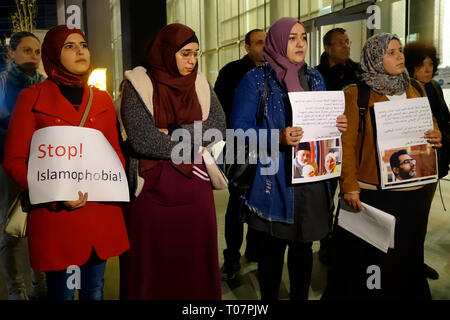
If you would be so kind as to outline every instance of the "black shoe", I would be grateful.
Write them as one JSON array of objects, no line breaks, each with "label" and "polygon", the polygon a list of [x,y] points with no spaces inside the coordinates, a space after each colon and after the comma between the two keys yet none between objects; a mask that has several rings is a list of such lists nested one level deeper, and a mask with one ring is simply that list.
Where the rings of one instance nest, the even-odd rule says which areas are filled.
[{"label": "black shoe", "polygon": [[425,273],[426,277],[432,280],[437,280],[439,277],[439,273],[434,269],[429,266],[425,263],[424,265],[425,269]]},{"label": "black shoe", "polygon": [[227,280],[225,281],[231,280],[235,278],[240,269],[240,263],[239,262],[232,264],[224,263],[220,271],[221,271],[221,276],[222,280]]}]

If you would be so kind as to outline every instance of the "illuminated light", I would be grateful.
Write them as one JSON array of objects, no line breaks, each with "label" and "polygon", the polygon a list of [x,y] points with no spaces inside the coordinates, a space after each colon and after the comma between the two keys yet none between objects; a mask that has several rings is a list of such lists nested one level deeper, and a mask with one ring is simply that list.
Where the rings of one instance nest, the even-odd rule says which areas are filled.
[{"label": "illuminated light", "polygon": [[105,91],[107,90],[106,77],[107,68],[97,68],[95,69],[94,69],[89,78],[88,83],[90,86],[94,86],[99,89]]}]

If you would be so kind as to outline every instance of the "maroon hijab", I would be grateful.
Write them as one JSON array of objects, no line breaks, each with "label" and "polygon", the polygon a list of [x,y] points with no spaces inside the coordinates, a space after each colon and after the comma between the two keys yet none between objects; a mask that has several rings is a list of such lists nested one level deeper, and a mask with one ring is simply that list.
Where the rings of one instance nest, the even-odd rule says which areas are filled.
[{"label": "maroon hijab", "polygon": [[298,73],[304,63],[294,64],[287,58],[287,48],[290,32],[296,23],[303,24],[297,19],[289,17],[285,17],[275,21],[268,31],[263,53],[265,59],[275,70],[278,78],[281,82],[285,83],[286,87],[289,92],[300,91],[304,91],[300,84]]},{"label": "maroon hijab", "polygon": [[85,75],[77,75],[70,72],[62,65],[60,57],[63,46],[67,38],[71,34],[76,33],[80,34],[84,40],[87,40],[82,30],[78,29],[70,29],[65,25],[61,25],[54,27],[47,32],[42,45],[42,59],[45,70],[49,79],[56,83],[57,85],[61,85],[73,87],[83,87],[87,82],[92,69],[92,65]]},{"label": "maroon hijab", "polygon": [[147,62],[149,66],[148,73],[154,85],[154,94],[153,98],[155,123],[158,128],[166,128],[170,124],[187,124],[202,120],[202,114],[200,104],[195,89],[195,83],[197,75],[198,63],[194,68],[193,72],[185,76],[180,75],[177,66],[175,54],[185,45],[189,43],[189,39],[194,38],[196,32],[184,25],[176,23],[167,25],[161,29],[149,47],[147,54]]}]

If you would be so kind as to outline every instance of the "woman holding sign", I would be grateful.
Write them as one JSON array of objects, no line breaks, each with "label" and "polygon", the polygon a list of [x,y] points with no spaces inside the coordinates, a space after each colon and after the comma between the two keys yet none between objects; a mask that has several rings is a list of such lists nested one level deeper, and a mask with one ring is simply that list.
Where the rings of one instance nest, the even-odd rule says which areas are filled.
[{"label": "woman holding sign", "polygon": [[[86,109],[87,120],[83,126],[101,131],[124,164],[119,145],[115,108],[109,95],[93,87],[92,96],[87,83],[91,68],[89,51],[84,33],[78,29],[70,29],[63,25],[53,28],[47,33],[42,46],[42,58],[45,70],[48,76],[47,80],[22,91],[12,115],[7,137],[4,164],[5,170],[24,190],[28,190],[27,174],[30,145],[34,132],[40,129],[53,126],[79,126]],[[96,202],[88,202],[89,195],[80,191],[74,201],[56,202],[32,206],[28,219],[28,237],[31,265],[35,270],[46,271],[49,299],[73,300],[76,284],[81,285],[79,296],[81,300],[97,300],[103,298],[103,276],[107,259],[121,254],[129,248],[129,244],[121,207],[117,204]]]},{"label": "woman holding sign", "polygon": [[[183,138],[183,142],[178,142],[180,129],[186,129],[186,133],[194,143],[202,143],[203,131],[215,128],[223,135],[225,130],[225,116],[216,96],[204,76],[198,70],[199,42],[193,30],[181,24],[169,24],[158,33],[147,50],[147,61],[149,68],[138,67],[125,73],[127,81],[124,88],[121,113],[130,148],[129,169],[129,180],[132,192],[136,198],[132,202],[126,216],[131,245],[130,251],[121,256],[121,299],[221,299],[221,286],[218,261],[216,216],[211,182],[202,159],[200,148]],[[183,153],[188,159],[174,159],[180,154],[174,150],[181,146],[185,147]]]},{"label": "woman holding sign", "polygon": [[[266,175],[262,174],[263,164],[259,162],[251,190],[245,195],[247,204],[253,213],[248,216],[248,226],[261,233],[261,254],[258,260],[258,274],[262,300],[274,300],[278,298],[286,248],[288,245],[288,266],[290,282],[290,299],[307,300],[312,270],[312,242],[324,238],[328,232],[328,220],[332,197],[328,183],[323,181],[291,186],[286,171],[286,157],[290,157],[290,153],[293,147],[298,145],[303,135],[303,128],[290,126],[292,112],[288,97],[288,92],[308,91],[325,91],[324,80],[318,71],[307,66],[304,60],[308,46],[305,28],[301,22],[293,18],[281,18],[274,23],[268,31],[264,50],[265,66],[255,68],[245,75],[235,92],[231,118],[231,125],[233,129],[253,130],[268,129],[280,131],[279,148],[278,171],[274,174]],[[264,119],[261,126],[256,125],[257,115],[264,89],[265,80],[267,80],[267,101]],[[345,131],[347,125],[346,116],[338,116],[337,126],[340,131]]]},{"label": "woman holding sign", "polygon": [[[349,127],[347,132],[343,134],[343,164],[340,182],[341,193],[347,205],[359,212],[365,203],[396,217],[394,247],[385,253],[339,226],[335,227],[332,265],[329,271],[328,282],[323,298],[328,299],[431,299],[430,290],[425,276],[424,263],[424,243],[429,210],[436,184],[432,183],[425,186],[404,187],[393,190],[380,190],[379,172],[375,130],[373,129],[374,103],[388,101],[416,98],[421,96],[410,84],[410,80],[404,65],[404,57],[401,43],[398,36],[391,34],[379,34],[370,38],[364,46],[361,57],[362,81],[368,88],[369,97],[367,111],[361,119],[358,103],[358,88],[355,84],[345,89],[346,106],[345,113],[349,120]],[[440,148],[441,135],[434,122],[434,130],[424,131],[424,136],[433,147]],[[415,163],[408,154],[399,152],[396,166],[405,171]]]}]

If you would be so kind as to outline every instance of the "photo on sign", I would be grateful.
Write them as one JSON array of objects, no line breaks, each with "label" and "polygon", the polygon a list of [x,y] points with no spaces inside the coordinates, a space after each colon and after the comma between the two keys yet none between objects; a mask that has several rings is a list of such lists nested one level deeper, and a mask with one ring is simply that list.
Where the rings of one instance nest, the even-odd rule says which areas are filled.
[{"label": "photo on sign", "polygon": [[387,188],[394,187],[419,185],[434,182],[437,175],[437,163],[436,152],[430,144],[421,144],[412,146],[383,150],[380,155],[381,161],[381,172],[382,184]]},{"label": "photo on sign", "polygon": [[334,139],[306,142],[302,142],[293,148],[292,161],[292,183],[301,183],[318,181],[340,176],[342,162],[341,143],[340,137]]}]

